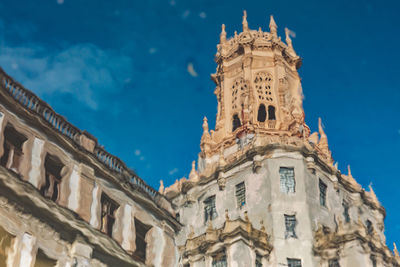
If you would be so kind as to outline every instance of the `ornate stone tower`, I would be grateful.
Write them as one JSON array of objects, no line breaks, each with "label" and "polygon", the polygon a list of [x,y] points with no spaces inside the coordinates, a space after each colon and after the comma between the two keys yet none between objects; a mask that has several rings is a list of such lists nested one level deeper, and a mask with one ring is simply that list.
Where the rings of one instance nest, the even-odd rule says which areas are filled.
[{"label": "ornate stone tower", "polygon": [[184,267],[249,266],[253,267],[268,266],[324,266],[328,267],[346,266],[351,267],[400,266],[398,253],[392,254],[385,243],[384,224],[385,211],[371,188],[367,192],[357,183],[349,170],[347,175],[342,174],[334,164],[322,124],[319,119],[319,133],[311,133],[306,123],[302,103],[302,89],[298,72],[301,62],[292,45],[290,31],[286,29],[286,43],[277,35],[277,26],[272,16],[269,24],[270,32],[249,29],[245,12],[243,18],[243,31],[228,40],[223,24],[216,55],[217,71],[211,76],[216,85],[215,93],[218,101],[218,108],[215,130],[209,130],[207,119],[204,120],[197,171],[194,161],[189,177],[178,180],[168,188],[160,187],[160,192],[173,201],[179,222],[184,226],[175,238],[180,252],[180,262]]}]

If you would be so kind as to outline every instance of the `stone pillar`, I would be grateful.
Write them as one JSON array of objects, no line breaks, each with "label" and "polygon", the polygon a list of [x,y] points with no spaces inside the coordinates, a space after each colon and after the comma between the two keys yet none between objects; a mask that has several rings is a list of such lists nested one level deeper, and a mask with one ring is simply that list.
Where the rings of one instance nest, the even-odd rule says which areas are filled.
[{"label": "stone pillar", "polygon": [[85,221],[90,222],[91,218],[91,205],[93,201],[92,197],[92,193],[94,186],[94,169],[84,164],[79,164],[79,171],[80,174],[79,179],[79,196],[78,213]]},{"label": "stone pillar", "polygon": [[3,152],[4,148],[2,147],[4,147],[3,142],[4,144],[4,123],[5,119],[4,121],[5,116],[4,113],[0,112],[0,158],[3,155],[4,151]]},{"label": "stone pillar", "polygon": [[226,253],[227,258],[228,266],[233,267],[249,266],[253,266],[252,259],[252,251],[248,245],[241,240],[240,240],[228,246]]},{"label": "stone pillar", "polygon": [[72,260],[71,265],[71,266],[78,267],[88,267],[90,266],[90,262],[93,249],[88,245],[86,244],[78,237],[74,242],[71,247],[70,254]]},{"label": "stone pillar", "polygon": [[97,229],[100,227],[100,213],[101,205],[100,201],[101,197],[101,191],[98,184],[95,181],[92,191],[92,202],[90,208],[90,225]]},{"label": "stone pillar", "polygon": [[34,261],[35,255],[37,249],[35,249],[36,238],[28,233],[24,233],[17,241],[18,245],[17,243],[18,250],[15,256],[17,257],[14,260],[14,265],[12,266],[21,267],[31,267],[34,265]]},{"label": "stone pillar", "polygon": [[[147,246],[146,249],[146,265],[158,267],[165,266],[175,266],[173,265],[163,265],[163,260],[166,247],[166,244],[163,232],[161,228],[154,226],[147,232],[146,237]],[[173,246],[172,248],[169,249],[173,249]]]},{"label": "stone pillar", "polygon": [[126,204],[123,206],[122,225],[122,241],[121,245],[124,249],[130,253],[134,252],[136,248],[135,241],[135,226],[133,217],[132,212],[132,206]]},{"label": "stone pillar", "polygon": [[38,188],[42,178],[41,170],[42,164],[42,155],[44,144],[44,140],[38,139],[40,138],[35,138],[33,142],[31,160],[31,167],[28,178],[30,183],[37,188]]},{"label": "stone pillar", "polygon": [[80,184],[79,179],[80,181],[79,172],[79,166],[75,164],[73,167],[72,173],[71,173],[69,181],[69,191],[70,193],[68,198],[67,207],[71,210],[78,213],[79,204],[80,190]]}]

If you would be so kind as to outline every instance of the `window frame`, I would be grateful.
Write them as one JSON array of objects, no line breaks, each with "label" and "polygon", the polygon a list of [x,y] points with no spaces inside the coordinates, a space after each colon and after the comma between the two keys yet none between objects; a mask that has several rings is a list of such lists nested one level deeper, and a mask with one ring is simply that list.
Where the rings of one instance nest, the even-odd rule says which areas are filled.
[{"label": "window frame", "polygon": [[284,214],[285,230],[285,239],[294,238],[298,239],[296,232],[297,220],[296,215],[290,214],[292,215],[286,214]]},{"label": "window frame", "polygon": [[[102,192],[100,200],[101,204],[100,206],[101,210],[100,217],[100,231],[111,237],[112,237],[112,234],[116,218],[115,214],[119,208],[119,207],[118,203],[111,198],[106,194]],[[105,214],[103,214],[105,202],[107,202],[109,205],[106,210]],[[109,226],[110,220],[112,220],[111,225],[112,226]],[[106,220],[106,224],[104,224],[104,217]]]},{"label": "window frame", "polygon": [[318,185],[319,193],[319,200],[320,206],[325,207],[327,207],[327,197],[328,187],[326,183],[320,178],[319,181]]},{"label": "window frame", "polygon": [[290,267],[300,267],[302,266],[302,262],[301,259],[293,258],[287,258],[287,266]]},{"label": "window frame", "polygon": [[246,186],[244,181],[235,185],[235,194],[237,207],[240,209],[244,207],[246,204]]},{"label": "window frame", "polygon": [[20,173],[20,167],[22,162],[24,158],[24,145],[28,139],[25,135],[20,132],[16,130],[14,126],[8,123],[3,130],[3,153],[0,158],[0,164],[7,169],[12,171],[16,173]]},{"label": "window frame", "polygon": [[[295,168],[293,167],[281,167],[279,168],[280,184],[280,191],[281,193],[290,194],[295,194],[296,192],[296,187]],[[292,176],[288,176],[288,172],[290,171],[292,172]]]},{"label": "window frame", "polygon": [[[211,221],[218,217],[218,214],[216,210],[216,195],[212,195],[210,196],[209,196],[203,201],[204,221],[206,224],[209,220]],[[211,208],[208,208],[209,207]]]}]

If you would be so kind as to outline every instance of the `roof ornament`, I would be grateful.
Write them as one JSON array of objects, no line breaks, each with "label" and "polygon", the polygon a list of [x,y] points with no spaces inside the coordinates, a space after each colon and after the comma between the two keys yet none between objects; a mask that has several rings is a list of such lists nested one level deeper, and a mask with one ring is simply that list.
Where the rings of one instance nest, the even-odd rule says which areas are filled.
[{"label": "roof ornament", "polygon": [[322,122],[321,118],[319,118],[318,123],[319,132],[320,136],[320,139],[318,143],[318,147],[320,148],[323,153],[328,154],[329,154],[328,140],[326,135],[324,131],[322,126]]},{"label": "roof ornament", "polygon": [[271,15],[270,18],[269,29],[270,27],[270,32],[272,35],[273,39],[277,39],[278,38],[277,33],[277,26],[275,21],[273,17],[273,15]]},{"label": "roof ornament", "polygon": [[199,176],[196,170],[195,163],[197,162],[193,161],[192,162],[192,168],[189,175],[189,180],[195,182],[197,182],[199,177]]},{"label": "roof ornament", "polygon": [[243,28],[243,32],[247,31],[249,30],[248,26],[247,17],[247,13],[245,9],[243,12],[243,18],[242,22]]},{"label": "roof ornament", "polygon": [[394,255],[396,258],[400,258],[400,255],[398,251],[397,247],[395,243],[393,243],[393,247],[395,247],[393,249]]},{"label": "roof ornament", "polygon": [[164,194],[164,189],[165,191],[163,180],[160,180],[160,185],[158,191],[160,194]]},{"label": "roof ornament", "polygon": [[369,193],[371,197],[375,203],[375,204],[379,205],[380,203],[372,187],[372,183],[370,183],[368,187],[369,187]]},{"label": "roof ornament", "polygon": [[222,24],[221,28],[220,39],[220,43],[222,43],[226,42],[226,38],[227,34],[225,30],[225,24]]},{"label": "roof ornament", "polygon": [[292,34],[294,33],[287,28],[285,28],[286,42],[287,43],[289,52],[295,55],[296,55],[296,54],[293,47],[292,43],[292,39],[290,37],[291,33]]}]

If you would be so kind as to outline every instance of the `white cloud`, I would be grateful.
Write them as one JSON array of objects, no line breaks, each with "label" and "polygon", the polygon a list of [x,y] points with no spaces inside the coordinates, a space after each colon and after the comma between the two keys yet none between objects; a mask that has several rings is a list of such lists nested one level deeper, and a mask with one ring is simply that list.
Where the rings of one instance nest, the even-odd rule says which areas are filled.
[{"label": "white cloud", "polygon": [[178,172],[178,168],[175,168],[169,171],[169,175],[172,175]]},{"label": "white cloud", "polygon": [[103,50],[92,44],[79,44],[71,46],[62,50],[53,51],[41,45],[35,44],[28,44],[22,47],[16,47],[8,46],[4,40],[0,40],[1,47],[0,64],[9,74],[21,83],[28,89],[32,90],[41,97],[45,95],[51,98],[52,94],[68,93],[84,104],[95,111],[98,107],[102,94],[112,91],[113,92],[117,91],[123,87],[124,82],[131,73],[131,60],[126,56],[120,55],[116,52]]},{"label": "white cloud", "polygon": [[138,149],[135,150],[135,155],[137,156],[141,155],[141,151]]},{"label": "white cloud", "polygon": [[195,70],[193,64],[194,63],[189,62],[191,63],[188,63],[187,70],[192,77],[197,77],[198,75],[198,74]]}]

